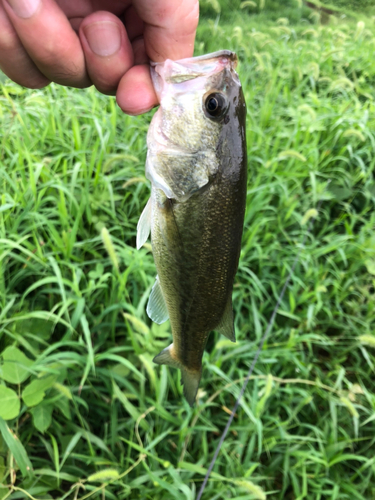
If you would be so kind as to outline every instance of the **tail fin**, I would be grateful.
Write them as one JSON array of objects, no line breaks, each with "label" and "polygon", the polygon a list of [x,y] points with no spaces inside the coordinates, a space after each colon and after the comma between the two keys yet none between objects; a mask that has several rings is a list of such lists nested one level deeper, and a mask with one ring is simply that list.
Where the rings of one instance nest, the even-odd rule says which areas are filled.
[{"label": "tail fin", "polygon": [[182,381],[181,379],[184,389],[184,395],[186,399],[191,407],[194,405],[201,377],[202,371],[201,369],[196,371],[190,370],[184,369],[186,368],[181,367],[181,371]]},{"label": "tail fin", "polygon": [[177,359],[174,348],[173,343],[158,354],[153,360],[156,363],[161,365],[163,364],[168,365],[181,370],[181,382],[184,387],[184,395],[188,402],[191,407],[195,401],[201,377],[202,370],[190,370],[183,366],[181,362]]}]

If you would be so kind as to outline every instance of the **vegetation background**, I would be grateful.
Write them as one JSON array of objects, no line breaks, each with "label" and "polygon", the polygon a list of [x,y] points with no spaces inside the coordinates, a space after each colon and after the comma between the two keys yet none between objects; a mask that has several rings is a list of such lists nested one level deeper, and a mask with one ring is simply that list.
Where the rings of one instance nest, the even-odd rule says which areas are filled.
[{"label": "vegetation background", "polygon": [[[240,265],[234,290],[236,345],[212,333],[204,360],[204,373],[196,406],[191,410],[183,398],[177,372],[152,364],[153,356],[170,343],[169,323],[159,326],[150,323],[144,310],[155,274],[150,245],[135,251],[136,223],[150,193],[144,174],[147,130],[151,116],[131,117],[121,114],[113,98],[102,96],[92,88],[85,91],[52,86],[40,91],[26,90],[1,77],[0,100],[0,499],[154,499],[194,499],[295,255],[301,258],[204,494],[203,499],[369,500],[375,498],[375,389],[374,385],[375,343],[375,117],[375,11],[370,0],[333,0],[326,8],[311,0],[312,8],[299,1],[256,0],[252,1],[204,0],[196,47],[196,54],[228,48],[238,51],[240,74],[248,106],[247,133],[249,159],[248,201]],[[313,230],[302,246],[308,221],[322,202]]]}]

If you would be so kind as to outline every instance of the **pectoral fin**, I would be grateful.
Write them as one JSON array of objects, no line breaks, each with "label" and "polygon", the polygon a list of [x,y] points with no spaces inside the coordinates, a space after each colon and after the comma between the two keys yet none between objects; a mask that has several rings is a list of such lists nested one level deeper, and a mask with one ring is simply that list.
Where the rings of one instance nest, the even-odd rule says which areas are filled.
[{"label": "pectoral fin", "polygon": [[233,309],[232,304],[232,297],[229,297],[220,323],[216,328],[217,331],[226,337],[233,342],[236,342],[234,327]]},{"label": "pectoral fin", "polygon": [[137,249],[140,249],[147,240],[149,236],[151,228],[151,197],[147,203],[141,215],[137,225],[137,239],[136,243]]},{"label": "pectoral fin", "polygon": [[161,287],[160,282],[158,276],[156,276],[156,279],[152,289],[146,309],[147,313],[151,320],[158,324],[161,324],[168,320],[169,315],[165,301],[163,296]]}]

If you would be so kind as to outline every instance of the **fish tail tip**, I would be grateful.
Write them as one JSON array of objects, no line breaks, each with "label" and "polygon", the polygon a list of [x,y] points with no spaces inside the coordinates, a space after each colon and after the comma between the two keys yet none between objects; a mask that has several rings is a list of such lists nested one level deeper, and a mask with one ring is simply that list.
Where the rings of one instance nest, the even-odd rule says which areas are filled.
[{"label": "fish tail tip", "polygon": [[184,390],[183,391],[185,397],[191,408],[194,405],[199,386],[202,371],[200,370],[193,371],[182,368],[181,373],[182,377],[181,382],[183,385]]}]

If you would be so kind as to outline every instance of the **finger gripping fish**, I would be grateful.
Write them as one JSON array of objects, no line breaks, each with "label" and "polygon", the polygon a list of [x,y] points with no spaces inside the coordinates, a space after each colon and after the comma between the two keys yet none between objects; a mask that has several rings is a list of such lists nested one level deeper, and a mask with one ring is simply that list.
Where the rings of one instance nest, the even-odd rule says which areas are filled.
[{"label": "finger gripping fish", "polygon": [[215,329],[235,342],[232,303],[232,289],[239,258],[246,200],[246,183],[247,169],[245,127],[246,108],[240,82],[235,71],[237,59],[233,52],[221,51],[209,55],[176,61],[152,64],[151,72],[153,83],[160,102],[160,107],[152,119],[147,137],[148,149],[145,174],[152,184],[151,196],[138,222],[137,249],[142,246],[151,232],[153,254],[158,274],[148,302],[147,313],[152,320],[159,324],[170,318],[173,343],[154,358],[154,362],[180,368],[185,396],[190,405],[194,404],[202,372],[202,358],[209,333]]}]

